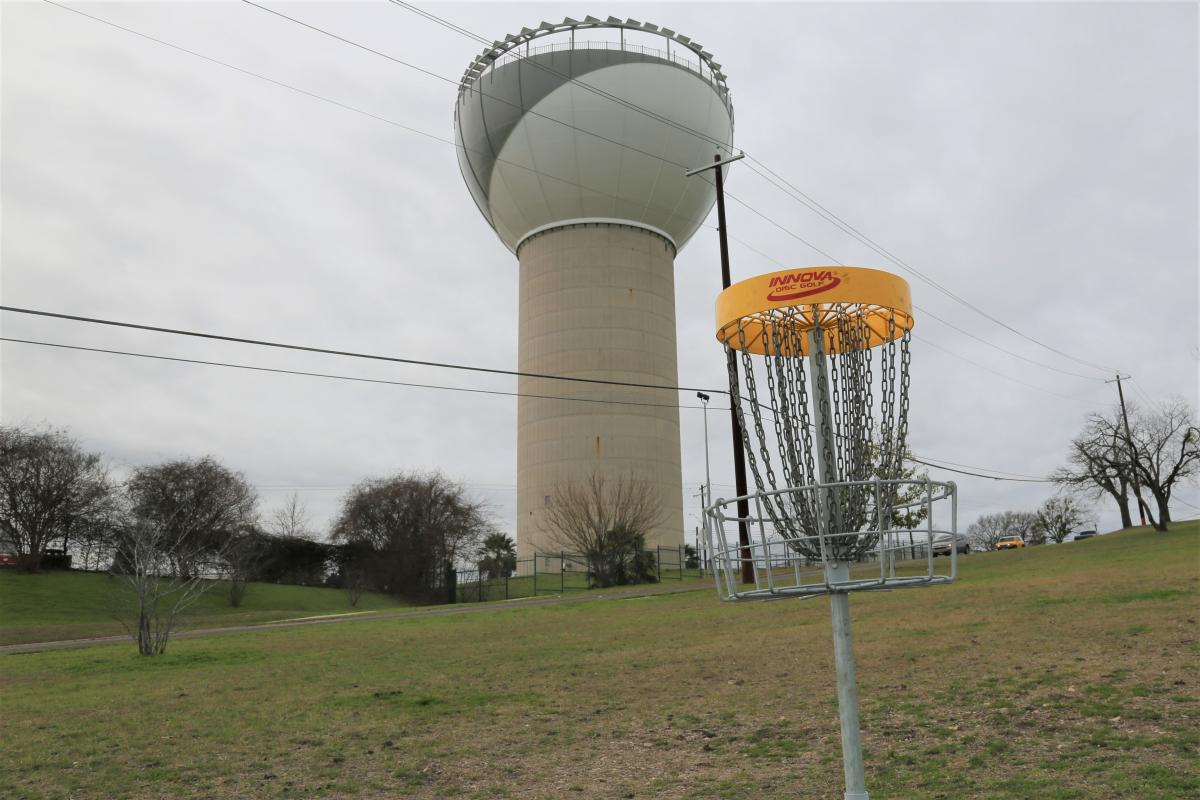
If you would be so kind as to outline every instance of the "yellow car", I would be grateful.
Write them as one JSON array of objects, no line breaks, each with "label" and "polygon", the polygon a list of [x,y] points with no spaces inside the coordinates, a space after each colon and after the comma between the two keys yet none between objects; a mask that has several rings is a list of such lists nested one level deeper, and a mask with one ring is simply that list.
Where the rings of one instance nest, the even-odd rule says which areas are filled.
[{"label": "yellow car", "polygon": [[997,551],[1006,549],[1023,548],[1027,545],[1020,536],[1007,536],[1000,539],[995,543],[994,548]]}]

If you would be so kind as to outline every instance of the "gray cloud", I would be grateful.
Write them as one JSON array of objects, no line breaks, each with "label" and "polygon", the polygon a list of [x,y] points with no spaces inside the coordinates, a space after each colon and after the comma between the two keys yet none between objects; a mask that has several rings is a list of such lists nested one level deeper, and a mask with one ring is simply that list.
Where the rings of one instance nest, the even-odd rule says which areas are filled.
[{"label": "gray cloud", "polygon": [[[621,5],[607,12],[660,22],[702,41],[726,67],[737,113],[737,144],[915,267],[1015,327],[1083,358],[1133,372],[1139,391],[1197,399],[1197,42],[1195,5],[678,5]],[[453,148],[131,36],[44,4],[4,4],[0,272],[5,303],[285,341],[508,368],[516,363],[516,264],[477,212],[459,176]],[[126,465],[209,452],[258,482],[269,505],[295,486],[322,521],[334,514],[340,491],[360,478],[403,469],[439,469],[474,486],[511,528],[515,502],[515,401],[505,398],[271,375],[4,344],[0,409],[6,422],[42,420],[69,427],[88,444]],[[919,315],[914,369],[912,447],[930,457],[1036,476],[1057,466],[1084,413],[1113,403],[1113,387],[1025,364]],[[85,5],[83,10],[449,139],[454,88],[238,3]],[[4,336],[370,377],[513,390],[511,379],[247,348],[4,315]],[[389,4],[290,4],[287,12],[455,79],[480,46]],[[715,232],[704,227],[676,261],[681,382],[716,387],[725,379],[710,317],[719,279]],[[846,263],[899,269],[739,166],[729,191]],[[1069,371],[1107,377],[1017,338],[906,274],[919,306],[1009,350]],[[582,12],[572,5],[435,5],[434,12],[490,37]],[[1052,491],[1048,486],[960,478],[965,519],[1004,508],[1032,508]],[[732,202],[730,232],[784,264],[818,264],[825,259]],[[699,411],[681,411],[686,491],[703,480],[703,447]],[[726,420],[710,418],[716,481],[731,483]],[[778,268],[734,243],[734,279]],[[935,345],[1069,399],[1027,388],[947,355]],[[1101,525],[1116,525],[1111,509],[1099,507]],[[1194,488],[1182,498],[1200,507]]]}]

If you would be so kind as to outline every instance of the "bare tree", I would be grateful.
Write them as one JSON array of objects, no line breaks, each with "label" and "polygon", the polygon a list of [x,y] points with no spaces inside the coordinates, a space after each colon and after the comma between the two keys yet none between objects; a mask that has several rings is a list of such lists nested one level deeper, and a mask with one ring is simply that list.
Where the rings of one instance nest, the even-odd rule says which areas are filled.
[{"label": "bare tree", "polygon": [[477,553],[480,540],[493,530],[485,505],[469,498],[463,487],[436,473],[429,475],[402,474],[389,478],[364,481],[352,488],[343,501],[342,511],[334,525],[333,541],[354,546],[345,552],[354,554],[343,567],[344,580],[359,570],[363,571],[371,589],[427,601],[438,599],[440,590],[446,588],[447,570],[460,562],[466,563]]},{"label": "bare tree", "polygon": [[969,541],[981,550],[992,550],[999,539],[1010,536],[1020,536],[1023,541],[1027,540],[1036,523],[1036,516],[1028,512],[1006,511],[999,513],[981,516],[969,526],[966,534]]},{"label": "bare tree", "polygon": [[229,572],[230,557],[242,534],[253,525],[257,498],[243,476],[227,469],[209,458],[139,468],[125,487],[128,520],[122,529],[113,569],[128,592],[118,598],[118,615],[136,640],[141,655],[156,655],[164,653],[170,636],[185,610]]},{"label": "bare tree", "polygon": [[[137,643],[139,655],[152,656],[164,653],[171,635],[184,612],[222,577],[225,564],[221,549],[214,551],[183,524],[163,525],[148,519],[131,517],[121,537],[119,580],[127,591],[117,596],[117,616]],[[176,567],[182,560],[193,566],[188,574],[181,574]]]},{"label": "bare tree", "polygon": [[1129,459],[1119,409],[1115,409],[1107,415],[1093,414],[1088,417],[1083,432],[1071,442],[1067,465],[1055,471],[1051,477],[1063,487],[1087,497],[1098,498],[1108,495],[1117,503],[1124,529],[1133,526],[1129,497],[1130,481]]},{"label": "bare tree", "polygon": [[174,571],[185,577],[193,571],[193,561],[210,552],[227,552],[228,541],[256,522],[257,495],[242,475],[231,471],[209,457],[191,460],[182,460],[138,468],[128,482],[126,489],[132,515],[156,527],[168,529],[161,540],[175,544],[177,552],[168,554],[174,561]]},{"label": "bare tree", "polygon": [[[1083,450],[1084,465],[1079,464],[1073,451],[1070,465],[1055,475],[1063,485],[1085,486],[1091,484],[1101,491],[1116,495],[1122,493],[1124,485],[1139,485],[1155,502],[1143,502],[1142,509],[1156,530],[1165,531],[1171,520],[1169,503],[1175,485],[1195,476],[1200,469],[1200,434],[1194,410],[1182,399],[1172,399],[1146,411],[1134,406],[1130,409],[1128,433],[1119,409],[1107,414],[1092,414],[1086,420],[1084,432],[1076,442]],[[1123,509],[1123,523],[1129,514]]]},{"label": "bare tree", "polygon": [[1183,400],[1177,398],[1160,404],[1148,412],[1136,414],[1136,423],[1131,428],[1136,458],[1135,465],[1139,482],[1154,498],[1158,510],[1156,530],[1165,531],[1171,520],[1169,504],[1175,484],[1191,479],[1200,469],[1200,428],[1197,424],[1195,411]]},{"label": "bare tree", "polygon": [[1059,495],[1046,500],[1036,513],[1036,524],[1032,527],[1036,539],[1035,544],[1044,544],[1047,538],[1061,544],[1086,518],[1088,511],[1076,498],[1070,495]]},{"label": "bare tree", "polygon": [[74,533],[102,530],[112,508],[112,487],[98,455],[86,453],[64,430],[27,431],[17,427],[0,426],[0,543],[12,548],[22,570],[37,572],[46,549],[55,539],[62,538],[65,546]]},{"label": "bare tree", "polygon": [[293,493],[284,501],[283,505],[272,511],[267,525],[269,530],[276,536],[292,539],[314,539],[314,534],[306,505],[299,497],[298,493]]},{"label": "bare tree", "polygon": [[626,582],[645,571],[639,561],[643,556],[646,534],[666,517],[660,499],[652,484],[628,474],[613,479],[594,471],[584,479],[567,481],[557,486],[544,520],[547,531],[559,545],[584,555],[588,562],[592,582],[600,588]]}]

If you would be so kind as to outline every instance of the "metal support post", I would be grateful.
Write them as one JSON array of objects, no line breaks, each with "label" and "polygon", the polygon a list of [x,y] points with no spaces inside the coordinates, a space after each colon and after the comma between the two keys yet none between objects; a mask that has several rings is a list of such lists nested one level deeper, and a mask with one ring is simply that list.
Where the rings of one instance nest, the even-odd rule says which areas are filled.
[{"label": "metal support post", "polygon": [[[836,446],[832,424],[832,413],[830,401],[830,384],[824,336],[819,310],[814,306],[812,310],[814,326],[809,332],[809,337],[814,425],[816,430],[816,459],[819,479],[822,484],[837,483],[840,479],[836,472]],[[819,504],[824,505],[821,523],[826,537],[841,533],[840,514],[833,488],[818,493]]]},{"label": "metal support post", "polygon": [[[843,800],[867,800],[861,745],[859,714],[848,592],[834,591],[830,593],[831,612],[844,771],[846,788]],[[831,426],[830,386],[824,337],[819,310],[812,307],[814,327],[809,333],[814,419],[817,435],[817,449],[816,458],[820,483],[827,484],[837,483],[834,434]],[[839,509],[835,491],[831,488],[818,493],[819,525],[825,537],[842,533]],[[826,579],[830,584],[849,581],[849,563],[840,558],[826,562]],[[844,544],[837,538],[825,543],[834,553],[845,552]]]},{"label": "metal support post", "polygon": [[[830,596],[834,648],[845,785],[844,800],[869,800],[865,785],[864,768],[861,745],[859,714],[848,592],[832,592]],[[831,578],[836,581],[849,580],[849,565],[844,560],[829,563]]]}]

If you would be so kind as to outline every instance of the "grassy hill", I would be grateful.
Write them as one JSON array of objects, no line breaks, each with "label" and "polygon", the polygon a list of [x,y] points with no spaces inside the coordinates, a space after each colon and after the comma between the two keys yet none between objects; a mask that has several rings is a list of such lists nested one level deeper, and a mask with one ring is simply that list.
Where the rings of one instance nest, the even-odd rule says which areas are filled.
[{"label": "grassy hill", "polygon": [[[179,641],[160,659],[138,658],[131,644],[1,657],[0,783],[16,797],[571,798],[841,798],[842,782],[828,603],[820,600],[722,605],[707,583],[692,592],[431,618],[371,621]],[[1200,524],[1183,522],[1166,534],[1132,531],[1064,545],[966,556],[955,585],[851,597],[869,792],[873,800],[994,798],[1175,800],[1199,796],[1200,698],[1196,666],[1200,648]]]},{"label": "grassy hill", "polygon": [[[0,644],[7,644],[123,634],[125,629],[114,616],[114,592],[120,589],[116,579],[103,574],[75,572],[52,572],[32,575],[6,570],[0,572]],[[204,627],[243,624],[308,616],[394,608],[401,604],[387,595],[363,594],[356,608],[351,607],[344,593],[336,589],[251,583],[240,608],[229,606],[227,588],[219,584],[208,592],[189,610],[183,627]]]}]

